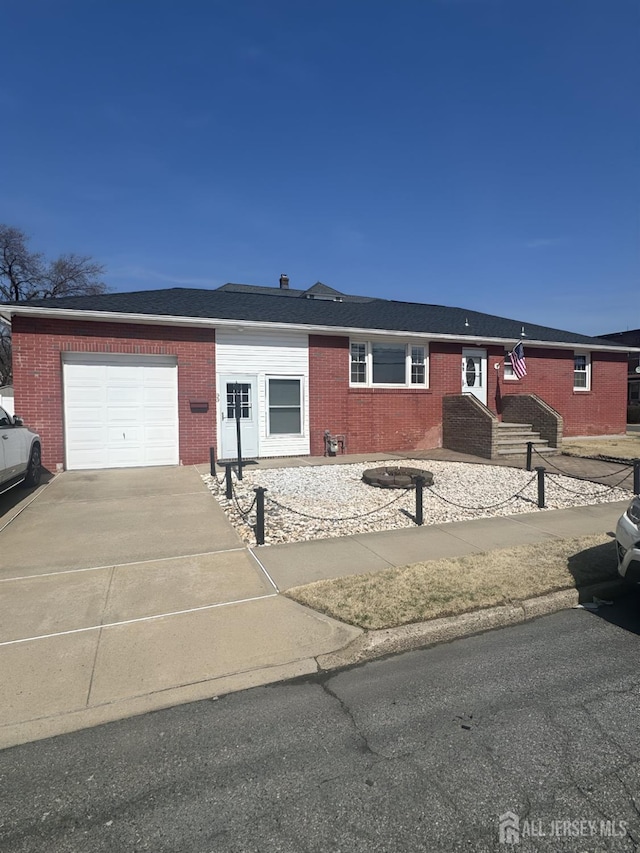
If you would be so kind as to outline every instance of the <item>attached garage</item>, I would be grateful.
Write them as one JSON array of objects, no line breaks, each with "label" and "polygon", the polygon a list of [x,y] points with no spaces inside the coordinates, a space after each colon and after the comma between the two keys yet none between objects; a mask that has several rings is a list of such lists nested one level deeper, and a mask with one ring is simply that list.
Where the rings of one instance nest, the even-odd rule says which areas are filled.
[{"label": "attached garage", "polygon": [[63,382],[66,456],[65,467],[71,470],[105,468],[174,465],[179,463],[179,440],[177,358],[172,357],[92,354],[88,353],[63,353]]}]

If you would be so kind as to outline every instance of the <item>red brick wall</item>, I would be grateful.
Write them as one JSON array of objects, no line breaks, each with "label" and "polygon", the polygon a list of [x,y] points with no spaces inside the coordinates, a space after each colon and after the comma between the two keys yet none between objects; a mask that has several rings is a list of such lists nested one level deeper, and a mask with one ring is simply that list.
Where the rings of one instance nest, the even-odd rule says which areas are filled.
[{"label": "red brick wall", "polygon": [[426,449],[442,446],[442,395],[460,392],[461,363],[460,346],[445,344],[432,344],[430,348],[430,389],[349,388],[349,339],[340,337],[309,335],[311,455],[322,455],[324,451],[323,435],[325,430],[345,434],[348,451],[353,453],[398,450]]},{"label": "red brick wall", "polygon": [[[180,430],[180,458],[185,465],[207,460],[209,448],[216,445],[215,330],[209,330],[15,317],[13,327],[15,406],[30,426],[42,434],[45,466],[53,470],[64,461],[63,434],[62,355],[63,351],[171,355],[177,357]],[[460,393],[462,344],[432,343],[429,349],[429,389],[349,388],[349,341],[346,337],[309,335],[311,455],[323,455],[325,430],[345,434],[349,452],[427,449],[442,446],[442,396]],[[504,347],[488,345],[488,407],[500,416],[502,395],[517,393],[536,393],[564,417],[565,436],[624,433],[626,424],[626,353],[592,353],[591,391],[573,392],[573,354],[571,350],[534,349],[525,345],[528,375],[521,381],[505,381],[495,364],[503,365]],[[208,400],[209,412],[191,412],[189,399]]]},{"label": "red brick wall", "polygon": [[[323,435],[325,430],[345,434],[348,452],[359,452],[426,449],[442,446],[442,397],[449,394],[460,394],[462,344],[432,343],[429,348],[429,389],[349,388],[349,341],[346,337],[311,335],[309,339],[311,455],[321,455],[324,451]],[[624,433],[626,425],[626,353],[592,353],[592,391],[573,392],[573,352],[569,350],[536,349],[524,346],[528,375],[520,381],[504,381],[503,374],[504,346],[491,345],[482,348],[487,350],[487,406],[500,416],[502,395],[518,393],[536,393],[564,417],[565,435],[591,435]]]},{"label": "red brick wall", "polygon": [[[215,331],[211,329],[194,329],[126,324],[22,318],[15,317],[12,324],[15,403],[16,412],[23,416],[29,426],[39,432],[42,438],[44,465],[51,470],[64,463],[62,375],[62,352],[93,352],[176,356],[178,364],[179,444],[180,460],[187,465],[208,460],[209,447],[216,445]],[[191,412],[190,399],[205,400],[209,402],[209,412]]]},{"label": "red brick wall", "polygon": [[591,389],[587,391],[573,391],[573,350],[527,348],[525,343],[527,376],[517,382],[501,381],[502,394],[515,393],[535,393],[561,414],[564,420],[564,436],[620,434],[626,431],[627,403],[627,353],[591,352]]}]

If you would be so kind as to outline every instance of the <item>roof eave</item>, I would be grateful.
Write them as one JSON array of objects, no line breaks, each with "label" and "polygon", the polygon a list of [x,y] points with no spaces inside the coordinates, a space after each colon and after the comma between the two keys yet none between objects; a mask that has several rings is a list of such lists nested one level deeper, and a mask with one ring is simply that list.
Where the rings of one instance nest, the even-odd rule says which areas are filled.
[{"label": "roof eave", "polygon": [[[21,305],[0,305],[0,317],[11,323],[12,316],[23,316],[56,319],[81,320],[99,322],[131,323],[142,325],[169,325],[202,328],[225,328],[293,330],[314,333],[353,336],[369,336],[373,334],[386,337],[423,338],[447,342],[459,341],[477,344],[496,344],[515,343],[522,338],[517,336],[503,337],[394,330],[264,321],[257,321],[240,319],[207,318],[167,315],[157,315],[104,311],[96,311]],[[629,352],[640,352],[640,347],[605,345],[580,342],[545,341],[527,338],[522,342],[529,346],[549,347],[567,349],[587,349],[591,351]]]}]

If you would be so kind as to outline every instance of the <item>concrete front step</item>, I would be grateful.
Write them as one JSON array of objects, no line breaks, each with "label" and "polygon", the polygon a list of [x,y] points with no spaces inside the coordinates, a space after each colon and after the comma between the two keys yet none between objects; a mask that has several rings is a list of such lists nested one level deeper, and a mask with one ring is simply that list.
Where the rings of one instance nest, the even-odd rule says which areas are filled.
[{"label": "concrete front step", "polygon": [[504,457],[509,456],[521,456],[527,453],[527,444],[531,442],[536,451],[545,455],[555,455],[559,451],[555,448],[549,447],[548,441],[541,438],[539,434],[533,430],[532,425],[506,422],[499,423],[496,445],[494,451],[494,456]]},{"label": "concrete front step", "polygon": [[513,437],[509,436],[504,438],[499,436],[496,442],[498,446],[513,446],[526,447],[527,443],[531,442],[535,447],[548,446],[548,441],[540,438],[540,436],[534,433],[524,439],[517,437]]},{"label": "concrete front step", "polygon": [[498,431],[496,445],[494,449],[494,456],[523,456],[527,451],[527,444],[530,442],[538,452],[553,456],[558,452],[555,447],[549,447],[549,443],[546,439],[540,438],[540,433],[535,432],[531,424],[519,424],[502,421],[498,426]]},{"label": "concrete front step", "polygon": [[511,424],[499,423],[498,428],[498,435],[502,434],[506,436],[512,436],[531,435],[539,437],[539,433],[533,430],[532,425],[520,424]]},{"label": "concrete front step", "polygon": [[[507,456],[522,456],[526,455],[527,450],[526,445],[516,447],[502,448],[498,447],[493,455],[502,457]],[[560,449],[547,446],[536,443],[534,446],[542,456],[554,456],[560,453]]]}]

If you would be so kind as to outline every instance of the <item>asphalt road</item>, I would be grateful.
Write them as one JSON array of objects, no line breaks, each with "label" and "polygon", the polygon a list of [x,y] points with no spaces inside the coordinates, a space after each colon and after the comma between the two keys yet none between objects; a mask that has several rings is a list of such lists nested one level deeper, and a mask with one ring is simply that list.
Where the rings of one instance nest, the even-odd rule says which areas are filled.
[{"label": "asphalt road", "polygon": [[[640,842],[640,601],[633,599],[594,615],[582,610],[567,611],[518,626],[360,666],[323,679],[313,679],[246,691],[0,752],[0,850],[15,853],[100,853],[104,851],[173,851],[206,853],[264,851],[371,853],[378,851],[630,851]],[[510,846],[499,843],[498,817],[511,810],[519,821],[520,843]]]}]

